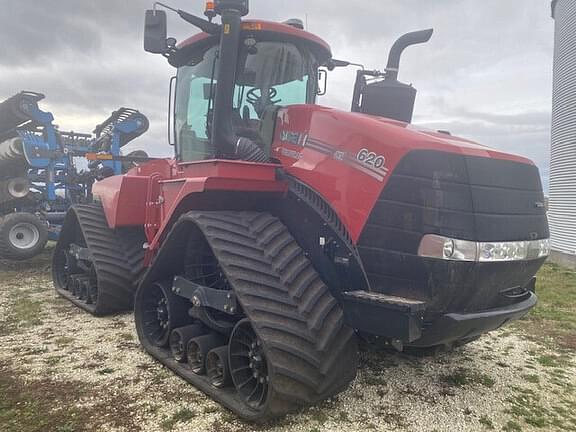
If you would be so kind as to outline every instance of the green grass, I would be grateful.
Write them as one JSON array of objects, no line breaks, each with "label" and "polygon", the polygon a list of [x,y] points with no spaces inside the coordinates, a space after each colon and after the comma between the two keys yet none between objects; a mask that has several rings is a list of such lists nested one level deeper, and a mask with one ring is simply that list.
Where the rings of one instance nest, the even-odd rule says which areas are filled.
[{"label": "green grass", "polygon": [[527,382],[536,384],[540,382],[539,376],[534,374],[525,374],[521,376],[527,381]]},{"label": "green grass", "polygon": [[190,420],[196,416],[195,412],[187,408],[182,408],[172,415],[172,416],[161,423],[161,428],[165,431],[171,431],[177,423],[184,423]]},{"label": "green grass", "polygon": [[461,367],[451,373],[442,375],[440,377],[440,381],[449,386],[456,387],[461,387],[469,385],[481,385],[489,388],[493,387],[495,383],[494,379],[487,375],[473,370]]},{"label": "green grass", "polygon": [[0,317],[0,335],[4,335],[11,334],[19,330],[28,328],[42,324],[42,304],[33,298],[32,294],[36,293],[45,289],[43,280],[47,277],[50,261],[50,255],[49,251],[45,251],[44,253],[29,261],[17,262],[0,261],[0,277],[2,281],[2,289],[10,290],[11,294],[8,298],[9,302],[6,315]]},{"label": "green grass", "polygon": [[494,425],[490,418],[489,418],[486,416],[481,416],[479,420],[480,424],[481,424],[487,429],[492,430],[494,429]]},{"label": "green grass", "polygon": [[28,298],[30,297],[22,293],[22,295],[14,297],[11,303],[8,307],[8,312],[5,317],[0,318],[0,335],[4,335],[12,333],[20,329],[28,328],[42,324],[42,306],[41,302]]},{"label": "green grass", "polygon": [[[512,387],[512,396],[507,399],[508,407],[505,412],[513,416],[516,420],[524,422],[532,427],[545,430],[549,430],[553,427],[562,430],[576,430],[568,424],[571,420],[571,409],[570,404],[563,401],[559,402],[550,409],[545,407],[541,399],[542,394],[540,390],[535,391],[529,388],[517,387]],[[517,430],[512,427],[506,430],[512,431]],[[516,422],[511,423],[518,424]]]},{"label": "green grass", "polygon": [[521,426],[517,423],[513,421],[509,420],[504,426],[502,430],[505,432],[521,432],[522,430]]},{"label": "green grass", "polygon": [[132,333],[124,332],[125,333],[120,333],[119,336],[123,341],[130,342],[134,341],[134,337]]},{"label": "green grass", "polygon": [[525,330],[528,335],[546,343],[552,338],[554,342],[564,348],[576,350],[576,271],[572,271],[553,264],[545,264],[538,274],[537,287],[536,291],[539,301],[536,307],[522,320],[513,324]]}]

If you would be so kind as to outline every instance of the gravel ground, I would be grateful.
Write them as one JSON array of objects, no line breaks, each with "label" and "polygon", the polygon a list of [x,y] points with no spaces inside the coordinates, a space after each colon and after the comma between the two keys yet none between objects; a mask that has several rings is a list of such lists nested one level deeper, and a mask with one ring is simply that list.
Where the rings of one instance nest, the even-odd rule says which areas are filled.
[{"label": "gravel ground", "polygon": [[[0,268],[0,372],[8,376],[24,391],[36,391],[47,399],[49,415],[63,416],[62,424],[41,430],[68,431],[84,430],[129,431],[332,431],[336,430],[357,431],[373,430],[392,431],[576,430],[576,352],[553,350],[550,346],[530,341],[518,330],[507,329],[495,332],[457,350],[432,357],[415,357],[388,351],[362,353],[358,376],[351,388],[334,399],[271,424],[257,426],[244,423],[161,366],[140,349],[135,333],[132,316],[128,314],[106,318],[95,318],[81,312],[57,296],[52,289],[47,263],[47,259],[35,261],[31,267]],[[2,427],[2,397],[13,397],[8,390],[5,396],[0,393],[0,431]],[[82,419],[70,417],[71,412]],[[7,430],[37,430],[23,428]]]}]

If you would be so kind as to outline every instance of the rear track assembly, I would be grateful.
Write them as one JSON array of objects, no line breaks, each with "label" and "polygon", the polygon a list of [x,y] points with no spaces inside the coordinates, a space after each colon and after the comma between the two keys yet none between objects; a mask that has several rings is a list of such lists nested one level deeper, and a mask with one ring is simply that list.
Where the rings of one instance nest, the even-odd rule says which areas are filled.
[{"label": "rear track assembly", "polygon": [[65,227],[54,251],[52,270],[55,287],[58,293],[83,309],[95,315],[103,315],[131,309],[135,290],[143,271],[143,250],[144,236],[140,229],[135,228],[112,230],[107,225],[104,213],[100,204],[78,205],[71,208],[66,217]]}]

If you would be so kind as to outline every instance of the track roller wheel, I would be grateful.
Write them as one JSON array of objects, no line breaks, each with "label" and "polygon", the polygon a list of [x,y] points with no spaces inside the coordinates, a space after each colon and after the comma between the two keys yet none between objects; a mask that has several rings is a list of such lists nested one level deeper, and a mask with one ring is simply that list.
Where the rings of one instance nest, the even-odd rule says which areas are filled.
[{"label": "track roller wheel", "polygon": [[88,297],[87,286],[89,282],[89,277],[85,275],[82,276],[77,278],[76,277],[75,284],[76,292],[75,294],[78,299],[82,301],[86,301]]},{"label": "track roller wheel", "polygon": [[[90,205],[78,205],[71,208],[66,216],[59,240],[54,250],[52,262],[52,272],[55,289],[58,293],[80,307],[97,316],[131,309],[135,290],[143,271],[143,262],[144,252],[142,246],[145,240],[143,231],[139,228],[124,228],[113,231],[108,227],[103,209],[99,203]],[[79,280],[84,281],[76,287]]]},{"label": "track roller wheel", "polygon": [[225,344],[225,340],[221,335],[214,333],[197,337],[189,340],[187,347],[187,358],[189,367],[192,372],[198,375],[202,375],[206,373],[206,357],[211,350]]},{"label": "track roller wheel", "polygon": [[232,380],[237,391],[247,405],[256,410],[260,410],[266,399],[270,379],[268,371],[268,363],[261,340],[257,336],[249,320],[246,319],[239,322],[234,329],[230,338],[229,353],[229,362]]},{"label": "track roller wheel", "polygon": [[170,337],[170,348],[172,355],[177,362],[187,362],[187,348],[189,340],[196,337],[205,335],[206,331],[203,325],[199,324],[195,324],[183,327],[172,330]]},{"label": "track roller wheel", "polygon": [[206,360],[206,366],[207,374],[211,384],[216,388],[224,388],[231,385],[232,381],[229,365],[229,353],[228,346],[222,346],[211,350],[207,355]]},{"label": "track roller wheel", "polygon": [[30,259],[42,252],[48,240],[48,224],[37,216],[35,214],[23,212],[18,212],[9,214],[0,219],[0,258],[18,261]]},{"label": "track roller wheel", "polygon": [[91,305],[96,305],[98,302],[98,289],[96,273],[93,269],[89,274],[89,281],[87,287],[87,293],[88,297],[87,299],[87,303]]}]

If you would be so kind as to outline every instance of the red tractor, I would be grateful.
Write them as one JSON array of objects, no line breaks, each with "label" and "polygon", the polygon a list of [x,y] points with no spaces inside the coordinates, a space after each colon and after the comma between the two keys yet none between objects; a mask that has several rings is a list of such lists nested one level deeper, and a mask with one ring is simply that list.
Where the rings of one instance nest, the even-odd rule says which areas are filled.
[{"label": "red tractor", "polygon": [[[357,374],[357,339],[386,341],[396,348],[463,344],[526,314],[536,304],[535,275],[548,254],[548,229],[539,171],[529,160],[494,150],[444,132],[425,131],[411,125],[416,89],[397,80],[401,52],[408,46],[429,40],[431,30],[405,35],[395,43],[385,72],[360,70],[356,83],[351,113],[316,105],[321,67],[330,69],[350,64],[333,59],[328,43],[304,30],[298,19],[282,23],[242,19],[248,12],[248,0],[219,0],[208,3],[207,20],[176,9],[180,16],[203,31],[178,45],[166,36],[166,13],[159,10],[146,11],[145,50],[164,55],[177,70],[170,125],[175,139],[175,158],[144,163],[123,175],[108,178],[94,185],[95,205],[74,207],[66,216],[65,227],[54,253],[53,272],[57,291],[95,316],[134,307],[137,332],[144,348],[167,367],[247,420],[264,420],[322,400],[343,391]],[[220,15],[220,25],[211,21]]]}]

